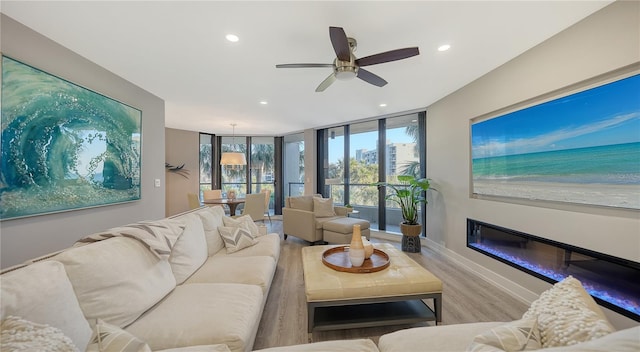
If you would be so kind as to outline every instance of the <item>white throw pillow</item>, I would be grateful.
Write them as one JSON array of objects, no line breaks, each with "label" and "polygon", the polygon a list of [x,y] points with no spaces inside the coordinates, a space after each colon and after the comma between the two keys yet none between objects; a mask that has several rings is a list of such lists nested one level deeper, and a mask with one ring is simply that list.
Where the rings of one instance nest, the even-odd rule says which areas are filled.
[{"label": "white throw pillow", "polygon": [[321,198],[313,197],[313,202],[314,212],[316,217],[329,217],[336,216],[334,209],[333,202],[333,198]]},{"label": "white throw pillow", "polygon": [[201,267],[208,257],[207,244],[202,222],[200,216],[193,214],[187,214],[181,218],[185,223],[185,228],[184,230],[173,246],[169,260],[170,265],[176,279],[176,284],[181,284],[199,268]]},{"label": "white throw pillow", "polygon": [[151,352],[151,350],[147,343],[134,336],[128,332],[123,330],[117,326],[110,324],[98,319],[94,328],[94,332],[89,345],[88,346],[86,352]]},{"label": "white throw pillow", "polygon": [[476,336],[466,351],[473,352],[492,352],[505,351],[509,352],[537,350],[541,348],[540,337],[536,318],[532,317],[515,321],[496,327]]},{"label": "white throw pillow", "polygon": [[70,338],[66,336],[58,329],[45,324],[39,324],[14,316],[10,316],[1,322],[0,327],[0,351],[35,351],[58,352],[79,352],[79,350],[73,343]]},{"label": "white throw pillow", "polygon": [[212,256],[221,250],[225,248],[224,243],[219,233],[218,228],[224,226],[223,219],[225,217],[224,210],[220,207],[210,207],[197,212],[202,221],[208,248],[208,256]]},{"label": "white throw pillow", "polygon": [[85,318],[77,299],[72,285],[62,263],[55,261],[50,260],[32,264],[4,274],[0,276],[0,309],[2,320],[12,315],[31,321],[56,327],[72,340],[81,350],[85,348],[91,336],[91,327]]},{"label": "white throw pillow", "polygon": [[224,241],[227,253],[232,253],[240,250],[254,245],[258,243],[257,239],[252,236],[246,229],[238,227],[220,227],[219,230],[222,237]]},{"label": "white throw pillow", "polygon": [[244,215],[236,218],[226,217],[223,218],[224,226],[229,227],[237,227],[242,228],[248,231],[254,238],[259,236],[260,234],[259,230],[257,226],[253,220],[249,215]]},{"label": "white throw pillow", "polygon": [[528,311],[524,314],[523,318],[537,317],[541,337],[542,347],[567,346],[599,338],[615,331],[600,308],[593,299],[585,290],[580,282],[571,276],[555,284],[551,289],[542,293],[538,299],[534,301]]}]

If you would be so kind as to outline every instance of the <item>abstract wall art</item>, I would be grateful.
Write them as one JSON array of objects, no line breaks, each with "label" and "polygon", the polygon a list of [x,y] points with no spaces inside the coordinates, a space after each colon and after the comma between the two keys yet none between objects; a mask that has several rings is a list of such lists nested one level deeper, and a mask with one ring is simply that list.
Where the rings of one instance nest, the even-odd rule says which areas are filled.
[{"label": "abstract wall art", "polygon": [[477,196],[505,197],[633,209],[640,210],[640,75],[635,71],[612,80],[558,97],[498,116],[471,121],[472,195]]},{"label": "abstract wall art", "polygon": [[141,111],[85,88],[5,56],[2,57],[0,192],[0,220],[5,220],[50,213],[138,200],[141,196],[140,186],[141,170]]}]

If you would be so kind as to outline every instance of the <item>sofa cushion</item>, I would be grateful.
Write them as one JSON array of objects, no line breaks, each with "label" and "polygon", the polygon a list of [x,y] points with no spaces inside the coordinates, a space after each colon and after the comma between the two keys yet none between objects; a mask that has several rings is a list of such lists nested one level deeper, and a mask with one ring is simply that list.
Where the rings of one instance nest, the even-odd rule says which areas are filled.
[{"label": "sofa cushion", "polygon": [[[615,330],[608,321],[601,309],[590,295],[584,289],[579,281],[571,276],[555,284],[551,289],[542,293],[538,299],[534,301],[528,311],[524,314],[522,318],[537,317],[541,335],[542,347],[550,347],[571,345],[605,336]],[[578,320],[581,324],[575,324]]]},{"label": "sofa cushion", "polygon": [[231,253],[236,252],[242,249],[252,246],[257,243],[256,237],[253,237],[249,231],[243,228],[237,227],[226,227],[224,226],[219,228],[219,231],[224,241],[227,253]]},{"label": "sofa cushion", "polygon": [[313,211],[314,210],[313,205],[313,196],[299,196],[297,197],[291,197],[289,198],[289,202],[290,208],[301,210],[309,211]]},{"label": "sofa cushion", "polygon": [[422,352],[465,351],[469,344],[476,335],[505,323],[498,322],[484,322],[478,323],[421,327],[401,330],[381,336],[378,343],[378,348],[383,352],[405,352],[418,350]]},{"label": "sofa cushion", "polygon": [[378,349],[372,340],[368,339],[355,339],[353,340],[340,340],[319,342],[307,344],[303,344],[288,346],[278,347],[263,349],[253,352],[378,352]]},{"label": "sofa cushion", "polygon": [[0,351],[35,351],[58,352],[79,352],[79,350],[73,343],[69,337],[65,336],[61,330],[46,324],[39,324],[14,316],[10,316],[1,321],[0,328],[1,333],[0,338]]},{"label": "sofa cushion", "polygon": [[184,230],[173,246],[169,260],[177,284],[181,284],[199,268],[205,261],[208,257],[207,244],[202,222],[200,216],[193,214],[188,214],[183,219],[185,226]]},{"label": "sofa cushion", "polygon": [[250,350],[262,312],[263,293],[258,286],[238,284],[207,284],[199,283],[178,286],[159,304],[148,311],[125,329],[134,335],[145,340],[153,350],[182,347],[196,345],[225,344],[232,351],[245,351]]},{"label": "sofa cushion", "polygon": [[233,253],[228,253],[224,251],[219,252],[216,256],[249,257],[254,256],[270,256],[277,262],[279,258],[280,250],[280,237],[278,234],[273,233],[262,236],[255,239],[257,243],[255,245]]},{"label": "sofa cushion", "polygon": [[0,275],[0,318],[4,319],[12,315],[40,324],[47,324],[59,329],[72,340],[74,344],[82,350],[86,347],[91,336],[91,328],[84,316],[64,267],[59,261],[43,261]]},{"label": "sofa cushion", "polygon": [[227,227],[235,227],[242,228],[248,231],[253,237],[257,237],[260,235],[259,230],[253,219],[248,215],[244,215],[236,218],[226,217],[223,218],[224,226]]},{"label": "sofa cushion", "polygon": [[185,281],[185,284],[198,283],[231,283],[248,284],[260,286],[264,294],[267,294],[273,278],[276,268],[276,263],[272,257],[266,256],[235,257],[229,256],[215,256],[209,258],[195,274]]},{"label": "sofa cushion", "polygon": [[544,349],[545,352],[610,352],[614,351],[619,352],[635,352],[640,351],[640,326],[617,331],[600,338],[574,345]]},{"label": "sofa cushion", "polygon": [[197,212],[198,216],[200,216],[202,221],[206,239],[208,251],[208,256],[212,256],[219,251],[225,248],[224,243],[219,233],[218,228],[224,226],[223,219],[225,217],[224,210],[220,207],[209,207]]},{"label": "sofa cushion", "polygon": [[112,352],[152,352],[148,344],[126,331],[114,325],[109,324],[99,319],[94,327],[94,332],[86,352],[101,352],[105,351]]},{"label": "sofa cushion", "polygon": [[537,327],[537,319],[534,317],[519,320],[495,327],[476,336],[467,350],[471,352],[496,352],[505,351],[509,352],[537,350],[542,347],[540,341],[539,331]]},{"label": "sofa cushion", "polygon": [[313,210],[316,217],[331,217],[336,216],[333,206],[333,198],[321,198],[313,197]]},{"label": "sofa cushion", "polygon": [[138,318],[141,314],[159,301],[175,287],[176,281],[170,266],[166,260],[161,260],[137,240],[124,237],[117,237],[79,247],[72,248],[57,255],[54,259],[63,263],[68,276],[86,318],[91,322],[99,318],[109,323],[122,327],[126,326]]}]

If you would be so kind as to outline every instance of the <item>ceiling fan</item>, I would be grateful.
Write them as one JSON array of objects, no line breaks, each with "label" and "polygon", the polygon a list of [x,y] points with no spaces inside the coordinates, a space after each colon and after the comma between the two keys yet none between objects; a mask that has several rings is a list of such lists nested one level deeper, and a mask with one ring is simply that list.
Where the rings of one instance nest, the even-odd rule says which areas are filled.
[{"label": "ceiling fan", "polygon": [[333,83],[336,79],[343,80],[350,79],[356,77],[376,86],[381,87],[388,83],[384,79],[362,68],[362,66],[368,66],[408,58],[414,56],[419,55],[419,51],[418,47],[412,47],[393,50],[364,57],[359,59],[354,56],[354,52],[357,47],[357,43],[355,39],[346,36],[344,29],[340,27],[329,27],[330,39],[337,57],[332,64],[310,63],[286,64],[278,64],[275,68],[305,68],[328,67],[333,68],[333,72],[316,88],[315,92],[322,92]]}]

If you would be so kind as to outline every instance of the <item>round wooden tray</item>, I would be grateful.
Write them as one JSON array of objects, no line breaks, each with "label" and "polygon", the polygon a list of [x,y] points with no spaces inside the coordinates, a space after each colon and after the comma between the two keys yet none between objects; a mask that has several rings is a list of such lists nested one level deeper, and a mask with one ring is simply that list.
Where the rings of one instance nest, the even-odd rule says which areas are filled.
[{"label": "round wooden tray", "polygon": [[365,260],[361,267],[352,267],[349,257],[349,246],[339,246],[337,247],[331,248],[325,251],[322,256],[322,262],[327,266],[337,271],[353,273],[368,273],[380,271],[386,268],[390,265],[390,258],[385,252],[374,248],[374,251],[370,258]]}]

